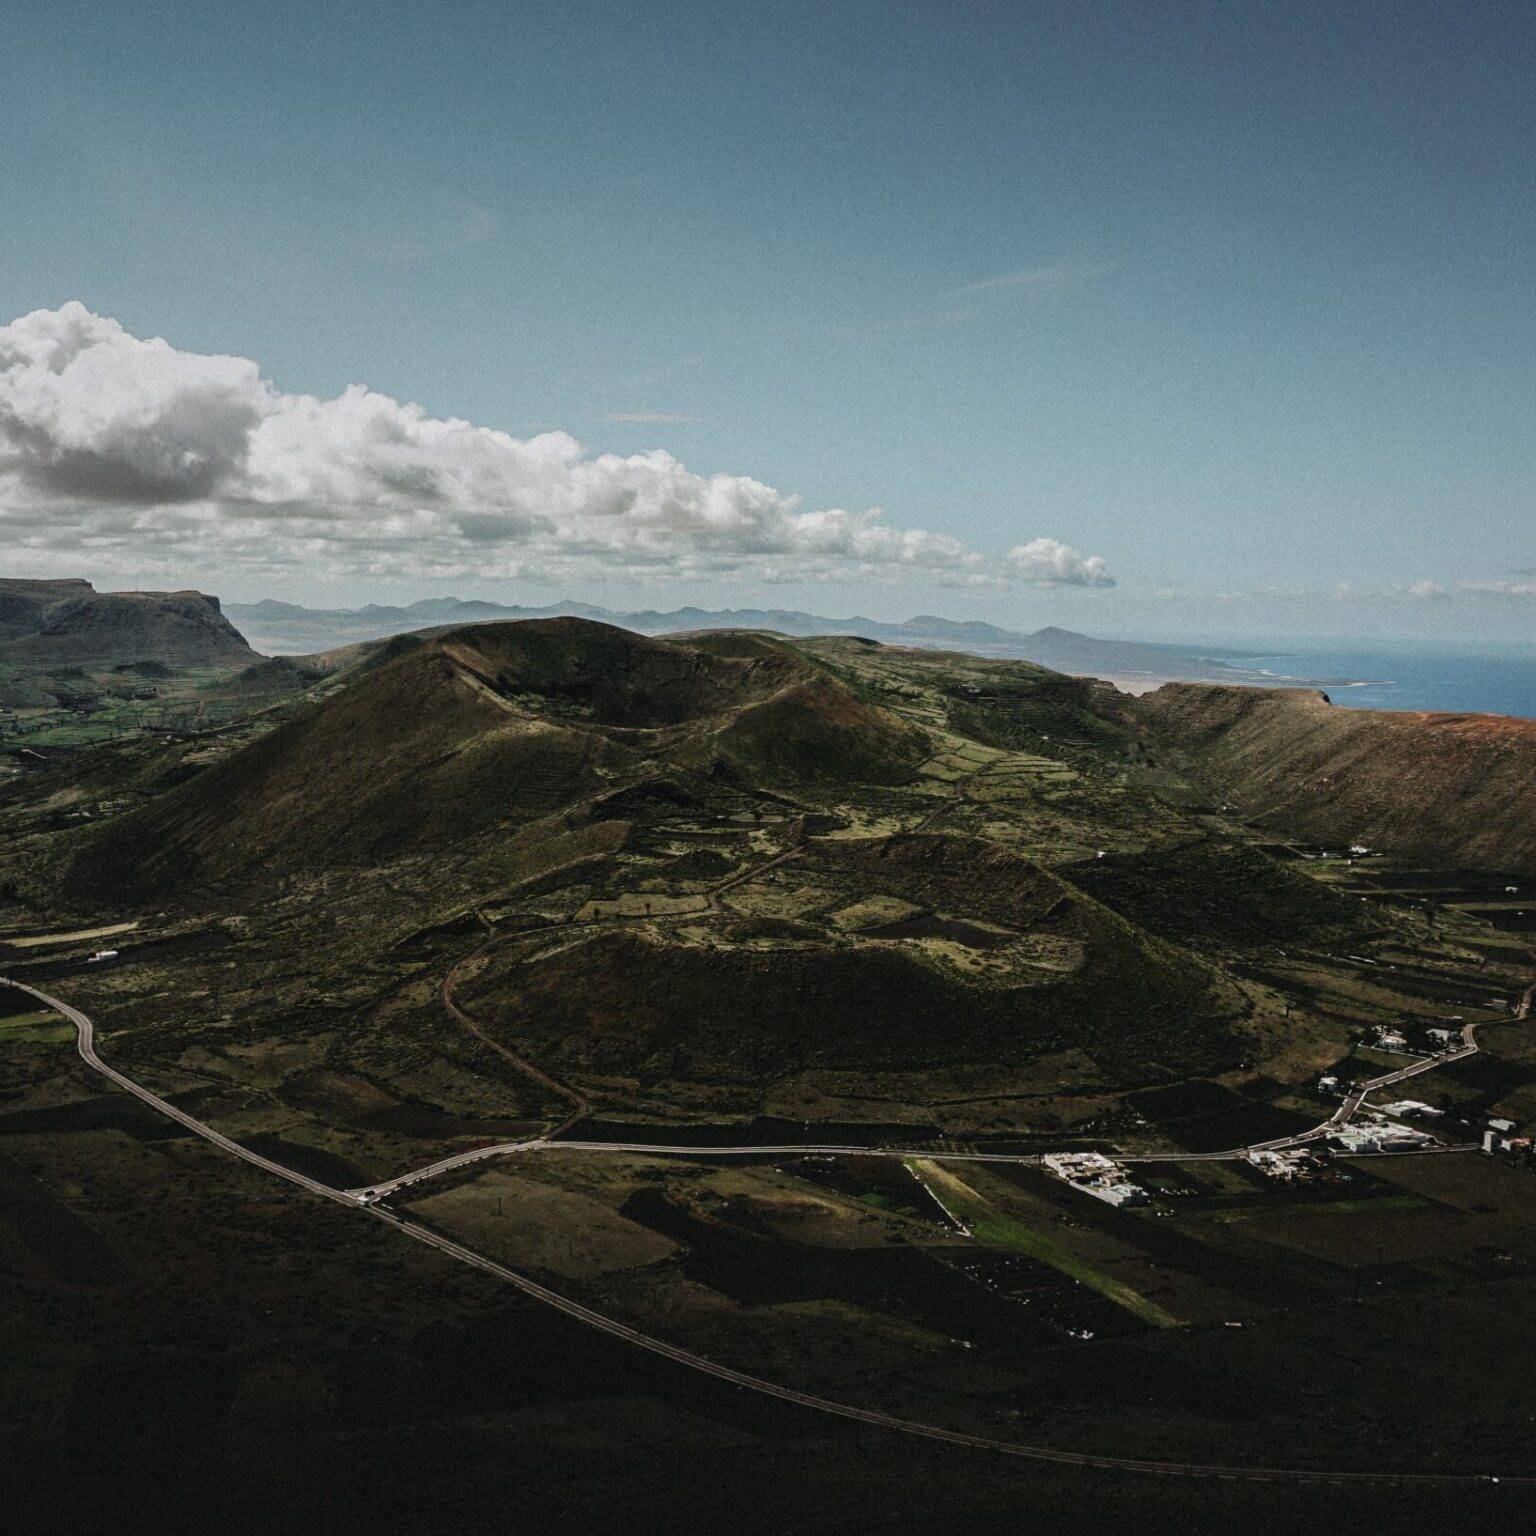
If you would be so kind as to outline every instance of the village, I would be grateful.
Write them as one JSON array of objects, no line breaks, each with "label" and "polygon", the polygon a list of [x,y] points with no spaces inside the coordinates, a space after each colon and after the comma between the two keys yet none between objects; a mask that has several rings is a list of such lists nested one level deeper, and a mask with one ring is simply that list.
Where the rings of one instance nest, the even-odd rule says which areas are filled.
[{"label": "village", "polygon": [[[1368,1103],[1369,1094],[1475,1052],[1462,1016],[1453,1016],[1438,1025],[1379,1026],[1362,1043],[1375,1052],[1408,1056],[1411,1065],[1366,1081],[1346,1081],[1337,1070],[1321,1075],[1314,1086],[1319,1098],[1342,1100],[1340,1111],[1310,1131],[1228,1151],[1170,1155],[1160,1161],[1218,1161],[1242,1164],[1265,1179],[1284,1185],[1337,1178],[1337,1164],[1348,1159],[1407,1154],[1480,1152],[1519,1166],[1536,1169],[1536,1144],[1515,1119],[1502,1116],[1452,1116],[1447,1107],[1409,1096]],[[1114,1156],[1098,1151],[1063,1151],[1042,1156],[1043,1169],[1075,1190],[1116,1208],[1152,1205],[1155,1197],[1127,1165],[1155,1161],[1145,1154]]]}]

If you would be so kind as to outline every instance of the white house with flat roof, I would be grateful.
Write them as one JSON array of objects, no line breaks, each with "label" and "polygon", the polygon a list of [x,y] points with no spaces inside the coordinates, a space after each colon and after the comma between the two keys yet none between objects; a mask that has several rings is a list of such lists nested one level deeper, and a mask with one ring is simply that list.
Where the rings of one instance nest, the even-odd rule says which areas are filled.
[{"label": "white house with flat roof", "polygon": [[1120,1164],[1099,1153],[1058,1153],[1042,1157],[1042,1166],[1072,1187],[1116,1207],[1148,1203],[1149,1197],[1145,1189],[1131,1181]]}]

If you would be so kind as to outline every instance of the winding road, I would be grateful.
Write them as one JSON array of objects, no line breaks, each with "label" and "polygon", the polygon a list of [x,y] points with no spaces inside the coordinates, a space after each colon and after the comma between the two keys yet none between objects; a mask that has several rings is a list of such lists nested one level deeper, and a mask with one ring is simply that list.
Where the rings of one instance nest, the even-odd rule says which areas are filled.
[{"label": "winding road", "polygon": [[[77,1031],[77,1050],[87,1066],[155,1111],[239,1159],[312,1194],[347,1207],[445,1255],[515,1287],[519,1291],[599,1331],[685,1367],[758,1394],[863,1425],[1032,1462],[1167,1477],[1337,1485],[1346,1487],[1419,1485],[1439,1487],[1502,1485],[1536,1487],[1536,1476],[1498,1477],[1473,1473],[1290,1468],[1151,1460],[1028,1445],[925,1423],[807,1393],[732,1368],[661,1340],[594,1310],[379,1204],[374,1189],[352,1191],[333,1188],[253,1151],[193,1117],[104,1062],[95,1049],[93,1021],[83,1011],[28,984],[0,977],[0,983],[25,993],[70,1021]],[[441,1161],[413,1177],[463,1164],[463,1157]],[[1528,1015],[1535,986],[1526,993],[1519,1016]],[[824,1148],[841,1155],[857,1155],[860,1149]],[[590,1144],[589,1149],[620,1150],[611,1144]],[[897,1155],[876,1149],[864,1149],[864,1155]],[[523,1148],[551,1145],[543,1140],[520,1144]],[[677,1152],[702,1155],[705,1149],[678,1148]],[[1407,1072],[1379,1080],[1365,1089],[1394,1080]],[[988,1154],[959,1154],[979,1161]],[[483,1157],[506,1148],[482,1149]],[[799,1147],[783,1149],[804,1152],[821,1149]],[[717,1157],[723,1149],[706,1149]]]}]

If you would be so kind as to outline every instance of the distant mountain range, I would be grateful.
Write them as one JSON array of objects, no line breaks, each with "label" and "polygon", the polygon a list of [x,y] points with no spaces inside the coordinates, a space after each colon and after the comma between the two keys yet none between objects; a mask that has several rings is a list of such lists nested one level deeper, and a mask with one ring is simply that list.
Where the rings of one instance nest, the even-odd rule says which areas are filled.
[{"label": "distant mountain range", "polygon": [[861,616],[840,619],[794,610],[680,608],[669,611],[616,611],[580,602],[563,602],[540,607],[506,605],[485,601],[439,598],[398,606],[369,605],[351,610],[321,610],[269,599],[253,604],[227,604],[224,611],[256,649],[268,654],[310,654],[419,629],[454,624],[572,616],[597,620],[643,634],[656,635],[711,629],[769,630],[790,636],[857,635],[889,644],[967,651],[987,656],[1026,660],[1064,672],[1097,676],[1233,680],[1249,676],[1231,663],[1251,654],[1235,650],[1102,639],[1051,626],[1026,634],[981,621],[959,621],[923,614],[901,622],[884,622]]}]

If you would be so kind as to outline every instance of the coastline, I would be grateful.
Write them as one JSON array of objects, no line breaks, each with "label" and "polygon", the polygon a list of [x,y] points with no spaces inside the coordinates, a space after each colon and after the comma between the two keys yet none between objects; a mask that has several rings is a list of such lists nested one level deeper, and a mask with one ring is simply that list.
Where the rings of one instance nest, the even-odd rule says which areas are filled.
[{"label": "coastline", "polygon": [[1234,669],[1229,675],[1176,675],[1168,671],[1160,672],[1120,671],[1075,672],[1071,675],[1107,682],[1122,693],[1139,697],[1169,683],[1180,682],[1214,686],[1280,689],[1310,689],[1330,693],[1341,690],[1369,687],[1392,687],[1391,682],[1383,680],[1354,680],[1287,677],[1266,673],[1239,672]]}]

